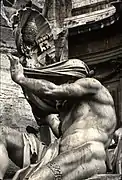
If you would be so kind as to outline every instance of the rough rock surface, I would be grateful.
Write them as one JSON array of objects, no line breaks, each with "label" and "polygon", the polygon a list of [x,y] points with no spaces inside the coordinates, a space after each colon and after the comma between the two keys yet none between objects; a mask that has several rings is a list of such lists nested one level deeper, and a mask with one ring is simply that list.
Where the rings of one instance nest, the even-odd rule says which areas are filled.
[{"label": "rough rock surface", "polygon": [[[21,131],[25,131],[25,128],[27,125],[36,126],[36,122],[35,122],[29,105],[26,101],[23,95],[20,87],[14,83],[11,79],[9,68],[9,61],[6,55],[6,54],[1,53],[0,56],[1,56],[0,77],[0,124],[6,125],[13,128]],[[10,161],[10,165],[7,173],[7,177],[12,177],[14,173],[15,172],[16,172],[18,168]]]},{"label": "rough rock surface", "polygon": [[[32,127],[37,127],[37,125],[32,114],[30,105],[27,102],[24,97],[21,87],[12,81],[10,73],[10,63],[8,58],[6,54],[9,52],[16,52],[16,48],[13,35],[12,36],[12,31],[11,27],[9,27],[5,19],[0,15],[0,26],[1,30],[0,45],[0,125],[6,125],[10,127],[18,130],[22,132],[24,132],[27,125],[34,126]],[[7,172],[6,177],[7,179],[11,179],[14,173],[17,171],[18,167],[16,167],[10,160],[10,165]],[[44,134],[47,131],[43,131]]]},{"label": "rough rock surface", "polygon": [[22,92],[21,87],[12,81],[9,69],[10,63],[9,65],[9,61],[6,55],[6,54],[1,53],[1,70],[0,68],[1,77],[0,82],[1,80],[0,87],[0,105],[1,103],[0,112],[0,121],[1,123],[12,127],[18,129],[22,131],[24,131],[25,128],[27,124],[34,125],[34,123],[35,123],[33,119],[34,119],[29,105],[26,101],[24,97]]},{"label": "rough rock surface", "polygon": [[[0,125],[6,125],[13,128],[24,132],[27,125],[36,126],[36,123],[32,114],[31,109],[29,105],[25,99],[22,92],[21,87],[12,81],[10,73],[10,64],[6,54],[8,52],[15,52],[16,50],[14,39],[12,35],[12,31],[10,27],[8,27],[6,22],[0,15],[0,26],[1,30],[0,45]],[[12,178],[13,174],[17,171],[18,167],[16,167],[10,160],[10,165],[7,172],[6,177]]]}]

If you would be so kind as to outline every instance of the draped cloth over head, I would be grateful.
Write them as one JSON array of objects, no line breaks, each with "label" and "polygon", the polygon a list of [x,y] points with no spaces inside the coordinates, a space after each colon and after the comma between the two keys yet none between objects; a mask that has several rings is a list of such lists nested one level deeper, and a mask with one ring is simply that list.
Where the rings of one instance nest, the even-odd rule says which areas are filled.
[{"label": "draped cloth over head", "polygon": [[65,80],[65,77],[69,76],[79,78],[88,77],[90,74],[90,70],[86,64],[82,61],[78,59],[68,59],[70,60],[55,63],[44,67],[39,69],[36,69],[24,68],[24,71],[25,75],[29,76],[27,75],[35,76],[35,74],[38,78],[42,78],[47,79],[47,77],[54,77],[52,78],[59,77],[63,77]]},{"label": "draped cloth over head", "polygon": [[[24,68],[24,72],[27,77],[49,80],[53,81],[55,79],[54,83],[60,84],[63,83],[62,81],[66,82],[66,78],[67,76],[70,81],[70,77],[74,77],[80,79],[78,78],[88,77],[90,73],[90,71],[87,65],[82,61],[78,59],[70,59],[70,60],[59,62],[46,66],[40,69],[36,69]],[[29,91],[27,93],[25,89],[25,96],[26,98],[26,94],[29,99],[36,107],[42,113],[46,114],[51,113],[55,113],[57,112],[56,107],[56,101],[51,99],[42,99],[42,98],[37,96]]]}]

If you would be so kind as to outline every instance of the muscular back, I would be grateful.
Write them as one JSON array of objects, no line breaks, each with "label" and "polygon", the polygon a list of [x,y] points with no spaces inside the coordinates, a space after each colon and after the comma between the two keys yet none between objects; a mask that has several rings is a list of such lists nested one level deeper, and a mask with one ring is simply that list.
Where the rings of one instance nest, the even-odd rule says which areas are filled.
[{"label": "muscular back", "polygon": [[[62,125],[62,132],[63,134],[61,144],[61,151],[63,151],[80,146],[85,143],[87,142],[94,141],[101,142],[105,147],[106,149],[109,145],[116,125],[116,117],[114,107],[114,103],[112,98],[110,94],[106,88],[100,84],[97,84],[101,86],[100,87],[96,92],[97,93],[89,94],[90,93],[86,94],[80,98],[72,101],[72,102],[73,103],[69,102],[70,106],[69,111],[68,111],[61,113]],[[98,82],[95,79],[96,83]],[[66,103],[68,104],[68,100]]]},{"label": "muscular back", "polygon": [[100,82],[92,78],[83,78],[79,79],[73,83],[57,85],[53,83],[43,79],[38,79],[26,78],[21,72],[22,68],[21,66],[18,74],[14,69],[12,72],[12,79],[24,88],[27,89],[35,95],[44,99],[67,101],[69,107],[65,110],[59,112],[61,118],[62,124],[61,130],[63,135],[61,145],[62,149],[69,149],[81,145],[86,142],[91,141],[97,141],[102,142],[105,146],[108,146],[111,137],[114,131],[116,123],[116,119],[115,115],[113,99],[105,87],[102,86]]},{"label": "muscular back", "polygon": [[92,78],[82,78],[77,80],[73,83],[57,85],[51,82],[42,79],[37,80],[29,79],[23,77],[19,83],[23,87],[28,89],[37,96],[46,99],[54,100],[58,101],[62,101],[64,106],[63,110],[59,109],[59,111],[61,122],[62,139],[61,144],[61,149],[62,151],[70,149],[70,148],[79,146],[86,142],[93,141],[97,141],[102,143],[106,147],[109,145],[112,135],[115,129],[116,121],[113,99],[107,89],[98,81]]}]

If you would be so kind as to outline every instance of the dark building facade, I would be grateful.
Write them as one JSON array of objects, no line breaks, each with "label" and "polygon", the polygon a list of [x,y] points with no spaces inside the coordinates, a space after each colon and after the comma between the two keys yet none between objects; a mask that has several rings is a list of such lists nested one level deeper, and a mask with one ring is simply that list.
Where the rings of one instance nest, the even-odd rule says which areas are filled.
[{"label": "dark building facade", "polygon": [[[97,1],[97,5],[94,0],[94,2],[92,5],[88,4],[86,5],[90,10],[92,12],[88,13],[88,12],[84,14],[88,20],[84,24],[69,28],[69,41],[68,39],[69,47],[69,58],[77,58],[81,59],[89,65],[91,69],[95,69],[95,76],[102,81],[103,84],[108,88],[112,95],[114,99],[118,122],[117,127],[120,127],[122,124],[122,25],[121,27],[122,21],[122,3],[119,1],[112,4],[109,1],[108,4],[103,3],[103,1]],[[73,15],[79,13],[78,9],[72,9]],[[96,14],[98,19],[92,19],[92,14]],[[102,16],[102,11],[104,11],[104,17],[99,20],[99,15]],[[81,7],[81,11],[85,11],[85,6]],[[75,17],[78,18],[78,16]],[[89,19],[88,17],[89,14]],[[90,18],[91,15],[91,20]]]}]

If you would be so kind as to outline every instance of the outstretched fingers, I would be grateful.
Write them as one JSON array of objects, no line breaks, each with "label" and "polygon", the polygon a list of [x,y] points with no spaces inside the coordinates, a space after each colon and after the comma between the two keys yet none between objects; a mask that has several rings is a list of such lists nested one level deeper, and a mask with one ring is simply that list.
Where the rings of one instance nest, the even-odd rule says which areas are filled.
[{"label": "outstretched fingers", "polygon": [[19,58],[18,58],[14,56],[10,53],[7,53],[7,56],[10,61],[11,67],[14,67],[16,63],[17,65],[19,62]]}]

